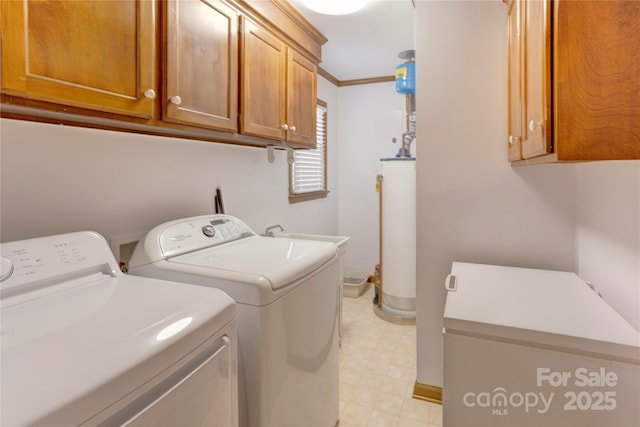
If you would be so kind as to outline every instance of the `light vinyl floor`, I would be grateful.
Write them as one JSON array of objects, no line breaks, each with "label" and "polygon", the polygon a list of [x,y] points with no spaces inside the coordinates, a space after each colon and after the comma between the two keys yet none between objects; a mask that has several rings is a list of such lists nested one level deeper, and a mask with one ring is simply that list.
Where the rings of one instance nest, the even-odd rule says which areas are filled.
[{"label": "light vinyl floor", "polygon": [[386,322],[375,315],[372,308],[373,286],[368,289],[360,298],[343,298],[342,336],[342,346],[340,350],[340,427],[369,426],[402,427],[442,427],[442,406],[411,398],[416,377],[416,325],[399,325]]}]

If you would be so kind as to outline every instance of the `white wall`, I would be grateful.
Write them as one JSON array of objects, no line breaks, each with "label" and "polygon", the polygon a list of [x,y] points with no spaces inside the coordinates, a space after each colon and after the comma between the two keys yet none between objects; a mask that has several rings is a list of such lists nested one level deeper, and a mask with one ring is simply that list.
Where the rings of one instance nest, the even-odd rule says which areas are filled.
[{"label": "white wall", "polygon": [[416,5],[417,112],[418,157],[417,184],[417,311],[418,351],[417,382],[436,386],[442,386],[442,331],[445,296],[444,281],[453,261],[462,261],[575,271],[576,261],[575,213],[576,199],[576,173],[574,165],[549,165],[512,169],[506,158],[505,136],[507,115],[506,97],[505,4],[497,1],[418,1]]},{"label": "white wall", "polygon": [[[38,123],[3,119],[0,123],[1,183],[0,228],[2,242],[86,229],[98,231],[108,238],[143,232],[164,221],[194,215],[213,213],[215,187],[222,186],[226,212],[239,217],[261,234],[268,225],[280,223],[289,231],[329,234],[338,234],[337,146],[328,145],[328,183],[332,192],[324,199],[290,205],[288,201],[288,170],[285,152],[277,152],[275,164],[268,163],[266,149]],[[319,97],[328,103],[328,120],[335,125],[338,115],[338,92],[335,86],[319,78]],[[337,140],[337,128],[329,128],[329,141]]]},{"label": "white wall", "polygon": [[[350,236],[345,262],[346,267],[372,272],[379,260],[378,251],[379,226],[378,195],[375,190],[376,178],[381,169],[380,158],[394,157],[401,145],[401,136],[405,129],[405,96],[395,93],[395,82],[382,83],[342,87],[339,89],[340,113],[338,126],[339,198],[339,235]],[[392,138],[397,138],[398,143],[392,144]]]},{"label": "white wall", "polygon": [[593,284],[607,302],[619,312],[631,325],[640,331],[640,161],[620,161],[618,162],[606,162],[586,163],[578,166],[578,246],[579,250],[578,265],[578,274],[585,280]]}]

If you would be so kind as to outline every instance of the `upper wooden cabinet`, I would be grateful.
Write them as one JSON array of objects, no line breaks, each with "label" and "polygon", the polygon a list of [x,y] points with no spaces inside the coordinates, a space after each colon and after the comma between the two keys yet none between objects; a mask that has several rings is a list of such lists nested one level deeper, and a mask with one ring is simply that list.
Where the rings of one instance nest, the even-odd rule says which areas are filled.
[{"label": "upper wooden cabinet", "polygon": [[536,1],[526,1],[522,9],[524,22],[525,34],[522,53],[524,61],[522,69],[524,73],[522,87],[524,91],[523,102],[524,109],[522,123],[523,127],[521,149],[523,158],[528,158],[543,155],[551,152],[551,133],[550,78],[551,63],[550,54],[551,50],[550,31],[550,10],[548,1],[534,0]]},{"label": "upper wooden cabinet", "polygon": [[314,147],[316,146],[317,76],[317,66],[304,56],[289,47],[287,51],[287,89],[286,120],[288,127],[287,141]]},{"label": "upper wooden cabinet", "polygon": [[522,72],[521,68],[522,60],[521,44],[520,41],[522,28],[521,11],[520,12],[521,2],[517,0],[507,0],[507,38],[508,55],[507,62],[508,70],[507,74],[508,82],[508,157],[510,161],[521,160],[521,153],[523,110]]},{"label": "upper wooden cabinet", "polygon": [[284,139],[284,130],[285,120],[284,116],[286,61],[286,48],[285,44],[266,30],[249,20],[242,18],[241,22],[242,70],[241,97],[241,132],[280,140]]},{"label": "upper wooden cabinet", "polygon": [[241,98],[241,133],[276,139],[281,141],[315,147],[315,131],[317,76],[317,65],[286,44],[272,33],[250,20],[243,18],[241,22],[242,69]]},{"label": "upper wooden cabinet", "polygon": [[0,116],[197,139],[259,146],[287,144],[296,148],[315,147],[315,132],[317,65],[321,58],[321,45],[328,41],[285,0],[22,0],[0,1],[1,103]]},{"label": "upper wooden cabinet", "polygon": [[509,113],[507,142],[510,161],[525,159],[525,163],[541,161],[559,161],[640,159],[640,2],[619,1],[519,0],[506,0],[507,8]]},{"label": "upper wooden cabinet", "polygon": [[640,1],[573,1],[563,0],[555,2],[554,85],[556,151],[559,159],[640,159]]},{"label": "upper wooden cabinet", "polygon": [[152,117],[154,112],[154,99],[156,93],[154,53],[155,45],[154,3],[149,1],[122,0],[118,1],[43,1],[22,0],[0,2],[2,41],[2,93],[33,100],[46,101],[95,110],[141,117]]},{"label": "upper wooden cabinet", "polygon": [[230,131],[237,131],[238,65],[238,12],[220,0],[206,0],[186,1],[170,0],[164,2],[166,21],[166,46],[164,82],[165,88],[162,103],[164,120]]}]

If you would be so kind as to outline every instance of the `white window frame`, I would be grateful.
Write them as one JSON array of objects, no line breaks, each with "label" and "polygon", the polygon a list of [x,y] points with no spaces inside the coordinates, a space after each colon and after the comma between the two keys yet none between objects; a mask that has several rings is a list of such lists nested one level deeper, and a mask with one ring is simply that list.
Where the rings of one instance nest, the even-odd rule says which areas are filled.
[{"label": "white window frame", "polygon": [[[328,193],[327,184],[327,103],[318,99],[316,109],[317,109],[316,124],[316,148],[312,149],[302,149],[294,151],[294,163],[289,165],[289,202],[294,203],[322,198],[326,197]],[[307,174],[307,184],[303,174]],[[304,188],[306,184],[311,186],[308,188]]]}]

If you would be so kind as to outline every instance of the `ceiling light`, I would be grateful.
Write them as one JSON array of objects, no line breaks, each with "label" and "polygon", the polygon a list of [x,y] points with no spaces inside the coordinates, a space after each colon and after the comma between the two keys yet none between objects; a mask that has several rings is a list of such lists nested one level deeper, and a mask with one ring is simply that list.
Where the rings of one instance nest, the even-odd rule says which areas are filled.
[{"label": "ceiling light", "polygon": [[329,15],[346,15],[360,10],[367,4],[368,0],[302,0],[302,3],[308,8],[318,13]]}]

